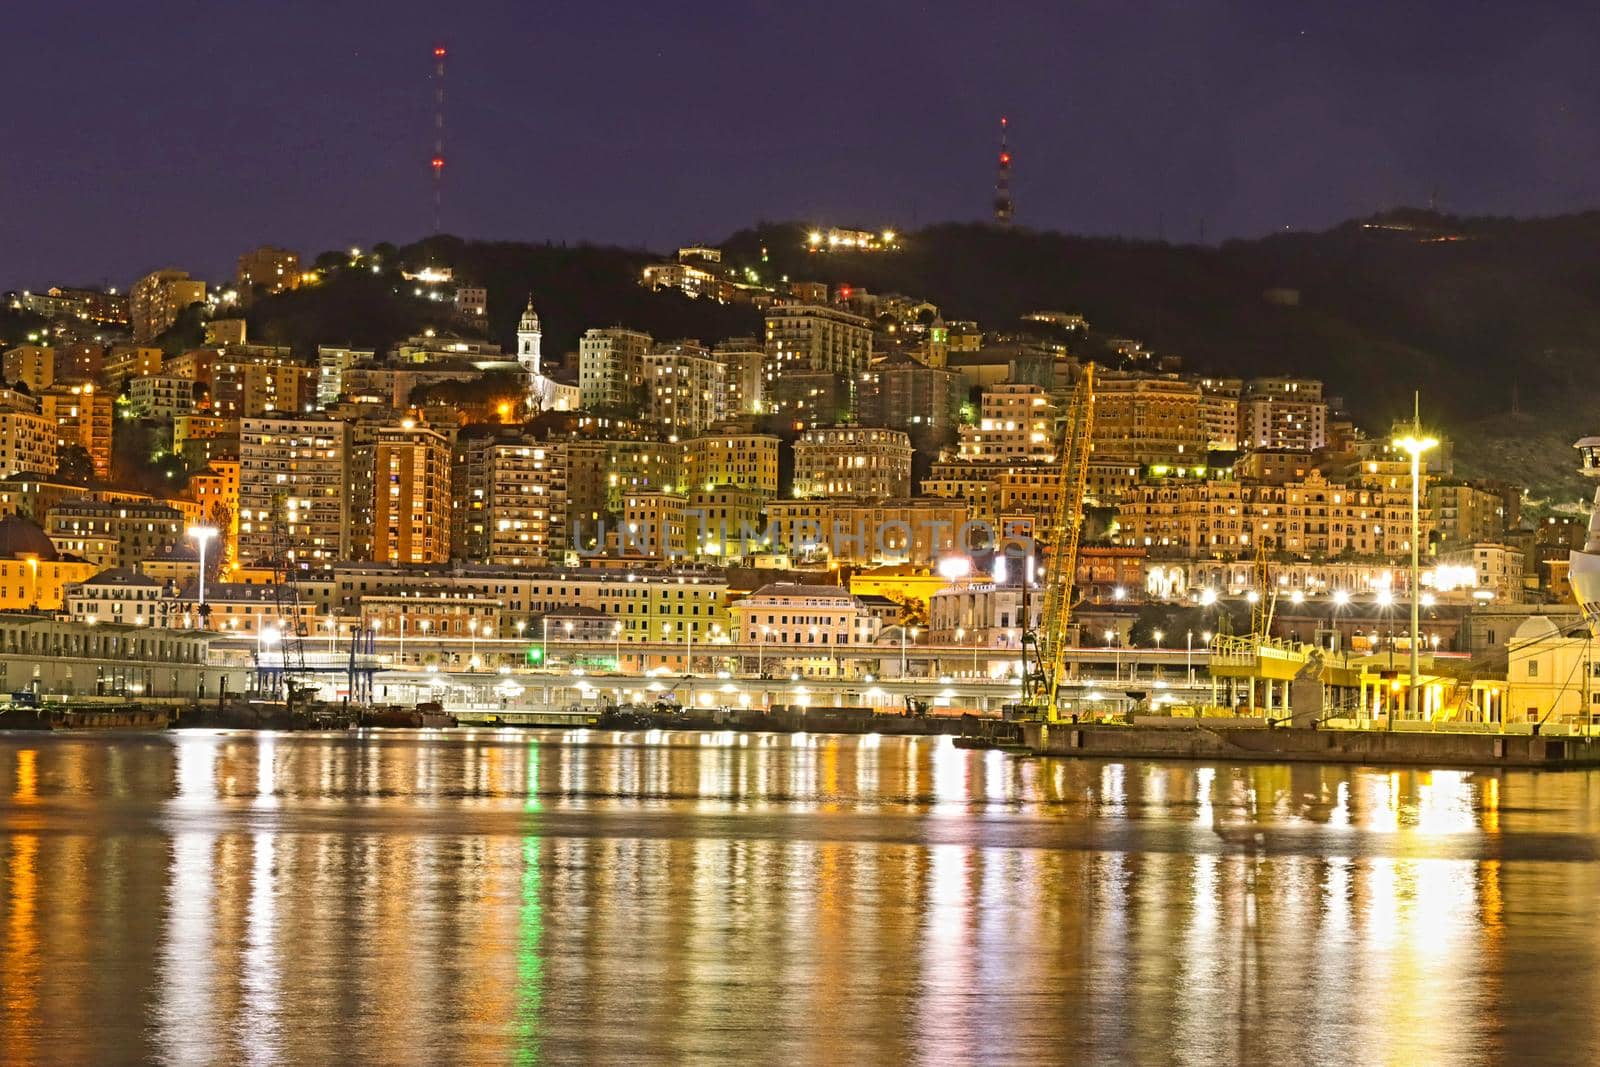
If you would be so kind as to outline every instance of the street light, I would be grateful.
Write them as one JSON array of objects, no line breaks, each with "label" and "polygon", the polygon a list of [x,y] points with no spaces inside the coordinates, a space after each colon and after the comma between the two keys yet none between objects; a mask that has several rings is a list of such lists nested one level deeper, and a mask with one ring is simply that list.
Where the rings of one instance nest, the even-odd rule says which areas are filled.
[{"label": "street light", "polygon": [[[1437,439],[1414,433],[1394,440],[1393,444],[1409,454],[1411,470],[1410,599],[1410,673],[1407,700],[1408,714],[1413,718],[1420,718],[1418,705],[1420,694],[1418,687],[1419,661],[1419,594],[1420,486],[1420,461],[1422,454],[1438,445]],[[1394,719],[1391,715],[1388,725],[1392,729]]]},{"label": "street light", "polygon": [[1330,639],[1329,652],[1334,651],[1334,645],[1338,638],[1338,617],[1339,611],[1350,603],[1350,594],[1344,590],[1339,590],[1333,593],[1332,599],[1333,607],[1330,613]]},{"label": "street light", "polygon": [[758,642],[758,677],[764,677],[764,647],[770,632],[770,626],[763,624],[760,628],[760,639]]},{"label": "street light", "polygon": [[468,623],[470,644],[469,647],[469,669],[475,669],[477,663],[476,646],[476,637],[478,629],[478,619],[469,619]]},{"label": "street light", "polygon": [[214,526],[194,525],[187,528],[187,535],[196,542],[198,549],[199,570],[197,600],[197,612],[203,628],[205,621],[205,573],[206,547],[209,540],[217,535],[218,531]]},{"label": "street light", "polygon": [[39,604],[38,589],[39,565],[39,558],[37,554],[30,554],[23,557],[29,566],[31,578],[31,593],[30,608],[37,609]]},{"label": "street light", "polygon": [[918,633],[918,629],[915,627],[908,628],[902,625],[902,654],[901,675],[902,679],[908,676],[907,641],[908,632],[910,638],[914,640]]},{"label": "street light", "polygon": [[[1107,647],[1112,647],[1116,634],[1113,629],[1108,629],[1104,631],[1104,637]],[[1115,678],[1120,681],[1120,647],[1115,652]]]},{"label": "street light", "polygon": [[613,624],[612,632],[615,644],[615,655],[616,671],[620,674],[622,670],[620,653],[621,637],[623,630],[623,623],[619,620]]},{"label": "street light", "polygon": [[1155,649],[1160,650],[1164,635],[1163,631],[1159,630],[1154,630],[1152,634],[1155,644]]}]

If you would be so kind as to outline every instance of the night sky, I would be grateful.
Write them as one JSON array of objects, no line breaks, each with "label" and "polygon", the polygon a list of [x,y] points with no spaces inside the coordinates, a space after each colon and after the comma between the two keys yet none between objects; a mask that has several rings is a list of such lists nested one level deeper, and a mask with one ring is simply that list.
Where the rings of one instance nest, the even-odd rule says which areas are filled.
[{"label": "night sky", "polygon": [[4,166],[0,168],[0,288],[104,282],[122,287],[151,267],[179,266],[215,280],[251,245],[277,243],[305,251],[419,237],[431,227],[432,43],[449,45],[446,231],[476,237],[599,241],[660,248],[719,237],[762,218],[901,227],[988,215],[998,114],[1012,117],[1017,221],[1025,226],[1192,241],[1313,227],[1438,195],[1441,209],[1462,214],[1546,214],[1600,205],[1600,9],[1590,3],[1214,2],[738,4],[330,3],[8,4]]}]

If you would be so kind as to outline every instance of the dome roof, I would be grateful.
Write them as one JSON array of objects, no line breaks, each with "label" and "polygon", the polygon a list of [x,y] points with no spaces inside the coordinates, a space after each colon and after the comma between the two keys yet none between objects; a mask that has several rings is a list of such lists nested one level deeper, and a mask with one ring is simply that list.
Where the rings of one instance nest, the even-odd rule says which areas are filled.
[{"label": "dome roof", "polygon": [[34,556],[43,561],[54,561],[58,559],[58,553],[49,537],[41,527],[30,519],[17,515],[10,515],[0,519],[0,557],[13,559]]}]

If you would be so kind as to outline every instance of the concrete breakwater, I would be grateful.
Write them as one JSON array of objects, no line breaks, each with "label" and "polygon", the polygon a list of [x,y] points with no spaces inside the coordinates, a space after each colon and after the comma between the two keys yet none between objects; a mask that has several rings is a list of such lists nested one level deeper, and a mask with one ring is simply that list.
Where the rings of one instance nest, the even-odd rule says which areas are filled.
[{"label": "concrete breakwater", "polygon": [[1347,763],[1439,767],[1507,767],[1551,769],[1600,766],[1600,744],[1584,737],[1549,737],[1513,734],[1391,732],[1374,730],[1211,725],[1201,722],[1158,727],[1106,725],[1025,723],[1022,728],[1024,745],[1037,755],[1100,758],[1186,759],[1216,761]]}]

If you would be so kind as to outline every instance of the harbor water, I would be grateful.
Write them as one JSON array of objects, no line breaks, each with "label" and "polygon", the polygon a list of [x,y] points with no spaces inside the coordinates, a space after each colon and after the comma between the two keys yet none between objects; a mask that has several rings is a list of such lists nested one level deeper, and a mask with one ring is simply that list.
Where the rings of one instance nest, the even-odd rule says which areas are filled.
[{"label": "harbor water", "polygon": [[343,733],[0,734],[0,1063],[164,1063],[168,1064],[698,1062],[825,1064],[877,1062],[1363,1063],[1594,1062],[1600,1057],[1600,862],[1600,772],[1382,770],[1363,767],[1028,758],[956,749],[949,738],[652,732],[462,730]]}]

